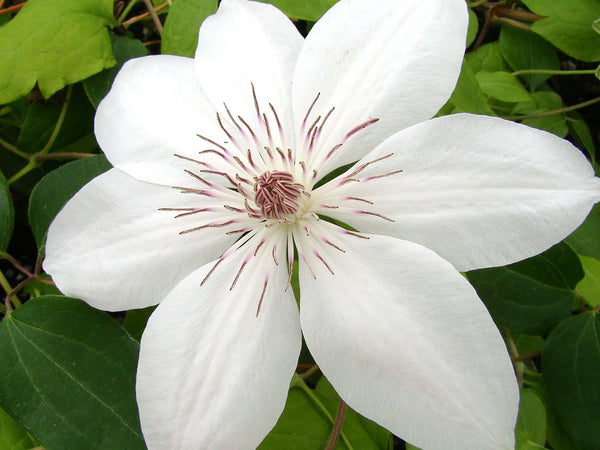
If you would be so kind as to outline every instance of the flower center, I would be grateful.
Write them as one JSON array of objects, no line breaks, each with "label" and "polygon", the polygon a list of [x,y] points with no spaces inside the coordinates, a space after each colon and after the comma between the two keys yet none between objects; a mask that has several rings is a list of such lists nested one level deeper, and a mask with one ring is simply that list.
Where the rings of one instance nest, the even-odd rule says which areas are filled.
[{"label": "flower center", "polygon": [[300,204],[300,197],[304,187],[299,183],[295,182],[294,177],[289,172],[279,171],[268,171],[255,179],[254,189],[256,205],[260,208],[263,218],[272,219],[283,219],[292,216],[298,212]]}]

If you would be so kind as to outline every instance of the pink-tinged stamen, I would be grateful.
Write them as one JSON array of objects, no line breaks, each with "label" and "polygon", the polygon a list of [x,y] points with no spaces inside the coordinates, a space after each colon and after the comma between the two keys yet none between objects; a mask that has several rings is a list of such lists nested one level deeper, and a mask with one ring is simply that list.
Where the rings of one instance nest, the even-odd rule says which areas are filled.
[{"label": "pink-tinged stamen", "polygon": [[318,251],[314,250],[314,254],[324,265],[332,275],[335,275],[333,271],[329,265],[323,258],[319,253]]},{"label": "pink-tinged stamen", "polygon": [[199,134],[196,134],[196,136],[205,141],[215,146],[225,153],[225,155],[230,156],[231,156],[231,152],[228,149],[214,141]]},{"label": "pink-tinged stamen", "polygon": [[246,266],[248,262],[248,259],[247,259],[243,261],[235,277],[229,289],[231,292],[235,286],[243,270]]},{"label": "pink-tinged stamen", "polygon": [[304,132],[308,118],[313,108],[320,96],[320,92],[319,92],[309,107],[304,118],[302,122],[300,131],[300,135],[304,134]]},{"label": "pink-tinged stamen", "polygon": [[266,291],[267,285],[269,280],[268,275],[265,279],[259,301],[256,313],[256,317],[258,317],[262,304]]},{"label": "pink-tinged stamen", "polygon": [[219,228],[227,226],[237,222],[238,221],[232,219],[224,222],[213,222],[200,226],[185,230],[184,230],[178,233],[182,235],[208,228]]},{"label": "pink-tinged stamen", "polygon": [[270,102],[269,105],[276,121],[278,127],[278,131],[280,136],[280,139],[282,146],[286,147],[285,135],[284,131],[278,116],[274,107]]}]

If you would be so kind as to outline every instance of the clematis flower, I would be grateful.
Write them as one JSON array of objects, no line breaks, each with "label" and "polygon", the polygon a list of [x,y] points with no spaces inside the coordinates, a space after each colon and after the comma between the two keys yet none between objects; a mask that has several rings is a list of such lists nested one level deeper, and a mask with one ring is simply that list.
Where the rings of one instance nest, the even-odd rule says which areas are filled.
[{"label": "clematis flower", "polygon": [[[195,59],[165,55],[144,57],[126,63],[97,111],[95,132],[99,143],[114,168],[91,181],[70,200],[49,228],[44,267],[65,294],[81,298],[96,308],[113,311],[158,305],[142,337],[136,389],[143,434],[150,449],[201,448],[251,448],[259,445],[281,415],[303,338],[324,375],[352,408],[420,448],[513,448],[519,391],[502,338],[481,301],[459,271],[502,265],[535,255],[561,240],[580,224],[600,195],[600,185],[584,156],[569,143],[550,134],[496,118],[459,114],[429,120],[450,97],[460,70],[467,25],[465,0],[341,0],[326,13],[304,40],[283,13],[269,5],[242,0],[223,0],[217,13],[202,23]],[[289,283],[296,253],[299,266],[299,309]]]}]

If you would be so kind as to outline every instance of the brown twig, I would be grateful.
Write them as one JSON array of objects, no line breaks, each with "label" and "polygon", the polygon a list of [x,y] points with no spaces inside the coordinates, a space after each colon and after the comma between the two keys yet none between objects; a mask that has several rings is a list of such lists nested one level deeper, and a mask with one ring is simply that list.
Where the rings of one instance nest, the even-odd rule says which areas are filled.
[{"label": "brown twig", "polygon": [[333,450],[335,447],[339,438],[343,424],[347,407],[346,403],[340,398],[340,400],[336,417],[328,442],[324,450]]},{"label": "brown twig", "polygon": [[[4,9],[0,9],[0,15],[3,15],[11,13],[20,9],[25,5],[25,3],[21,3],[21,4],[14,5],[6,8]],[[4,2],[2,0],[2,4],[0,4],[0,8]]]},{"label": "brown twig", "polygon": [[[126,28],[134,23],[138,22],[145,19],[151,16],[149,11],[138,16],[136,16],[126,21],[122,21],[122,25]],[[170,2],[166,1],[165,2],[155,8],[153,8],[156,13],[167,7],[169,3]]]},{"label": "brown twig", "polygon": [[540,356],[542,353],[541,349],[540,351],[533,352],[528,354],[515,357],[511,358],[512,363],[513,362],[519,362],[531,359]]},{"label": "brown twig", "polygon": [[154,22],[158,32],[161,37],[162,37],[163,26],[162,25],[154,7],[151,1],[152,0],[143,0]]}]

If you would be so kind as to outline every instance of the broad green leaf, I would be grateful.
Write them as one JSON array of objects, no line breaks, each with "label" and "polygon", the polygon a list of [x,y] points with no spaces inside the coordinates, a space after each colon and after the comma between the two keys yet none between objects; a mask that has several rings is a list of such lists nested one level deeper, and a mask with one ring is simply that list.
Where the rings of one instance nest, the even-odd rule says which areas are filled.
[{"label": "broad green leaf", "polygon": [[128,36],[118,36],[111,33],[110,36],[116,65],[83,81],[85,91],[90,101],[95,108],[109,91],[116,75],[126,61],[130,59],[147,55],[148,51],[142,42]]},{"label": "broad green leaf", "polygon": [[1,408],[0,409],[0,449],[11,450],[28,450],[37,447],[25,429]]},{"label": "broad green leaf", "polygon": [[117,25],[112,15],[113,0],[29,0],[13,20],[0,28],[0,104],[8,103],[30,92],[37,81],[42,94],[47,98],[65,86],[86,78],[114,64],[109,36],[106,27]]},{"label": "broad green leaf", "polygon": [[216,12],[218,4],[217,0],[178,0],[173,3],[171,7],[165,23],[162,37],[161,50],[162,54],[170,54],[184,56],[193,57],[198,43],[198,33],[200,26],[206,17]]},{"label": "broad green leaf", "polygon": [[[503,26],[500,33],[499,40],[500,49],[504,58],[509,64],[514,71],[538,69],[558,70],[560,64],[554,47],[534,33],[508,26]],[[537,74],[525,74],[520,76],[526,81],[528,85],[533,91],[551,75]]]},{"label": "broad green leaf", "polygon": [[7,181],[0,170],[0,253],[6,251],[12,235],[14,224],[14,211],[12,198]]},{"label": "broad green leaf", "polygon": [[258,0],[264,3],[268,3],[272,4],[285,13],[290,18],[296,20],[305,20],[313,22],[317,21],[329,8],[335,4],[338,0],[304,0],[300,1],[296,0]]},{"label": "broad green leaf", "polygon": [[490,72],[510,71],[510,68],[503,58],[498,40],[482,45],[474,51],[466,54],[465,57],[472,69],[474,73],[481,72],[481,71]]},{"label": "broad green leaf", "polygon": [[495,321],[521,333],[536,335],[547,333],[558,323],[569,316],[572,305],[576,297],[573,291],[576,285],[584,276],[578,257],[567,245],[560,243],[538,256],[510,265],[503,267],[472,271],[468,273],[468,278],[487,307]]},{"label": "broad green leaf", "polygon": [[[297,385],[302,382],[295,378],[289,393],[285,408],[276,425],[259,447],[260,450],[278,450],[283,449],[312,450],[323,449],[327,443],[336,415],[339,402],[339,398],[327,380],[322,376],[316,387],[310,394]],[[335,449],[348,449],[348,443],[354,449],[384,449],[391,448],[391,433],[362,417],[348,407],[346,414],[340,438]]]},{"label": "broad green leaf", "polygon": [[[553,91],[539,91],[530,94],[531,100],[516,104],[511,113],[512,114],[537,114],[543,112],[553,111],[564,106],[561,97]],[[550,132],[564,138],[568,132],[568,126],[566,122],[566,118],[564,114],[554,114],[546,116],[526,119],[522,120],[523,124],[546,131]]]},{"label": "broad green leaf", "polygon": [[540,378],[532,388],[542,402],[545,408],[547,421],[546,430],[546,439],[553,450],[578,450],[579,448],[572,440],[557,416],[555,405],[552,402],[549,395],[543,378]]},{"label": "broad green leaf", "polygon": [[514,333],[512,336],[516,347],[520,355],[527,355],[542,350],[544,344],[544,340],[539,336],[534,336],[523,334]]},{"label": "broad green leaf", "polygon": [[[52,101],[41,101],[32,103],[27,107],[19,136],[18,145],[19,149],[28,153],[34,153],[43,149],[48,142],[57,124],[62,108],[66,107],[64,118],[60,130],[49,151],[93,151],[97,149],[97,145],[93,136],[94,109],[90,103],[81,85],[73,86],[71,98],[67,103],[60,103]],[[92,142],[81,148],[76,148],[78,144],[88,136],[92,136]]]},{"label": "broad green leaf", "polygon": [[586,150],[591,161],[595,161],[595,145],[589,128],[587,124],[578,113],[572,111],[569,115],[573,117],[567,117],[567,124],[569,128],[571,136],[576,144],[581,148]]},{"label": "broad green leaf", "polygon": [[147,321],[152,313],[156,308],[156,306],[152,306],[145,308],[132,310],[128,311],[123,322],[123,327],[128,333],[132,338],[139,342],[146,326]]},{"label": "broad green leaf", "polygon": [[140,429],[134,387],[138,353],[138,345],[108,314],[95,310],[79,300],[56,296],[46,296],[31,300],[7,316],[0,325],[0,365],[3,369],[2,383],[0,383],[0,405],[32,434],[46,448],[67,449],[110,448],[145,449]]},{"label": "broad green leaf", "polygon": [[32,192],[29,205],[29,222],[38,247],[42,246],[49,225],[68,200],[89,181],[107,170],[111,167],[104,156],[99,155],[68,163],[55,170],[43,178],[36,186]]},{"label": "broad green leaf", "polygon": [[469,61],[465,59],[463,62],[460,74],[454,91],[448,103],[455,107],[455,112],[467,112],[476,114],[491,115],[495,115],[488,104],[479,84],[470,65]]},{"label": "broad green leaf", "polygon": [[493,98],[506,102],[522,102],[531,100],[530,95],[515,76],[508,72],[477,72],[476,78],[483,92]]},{"label": "broad green leaf", "polygon": [[538,0],[521,0],[531,11],[537,14],[548,17],[535,22],[531,26],[531,30],[544,38],[571,57],[584,61],[600,61],[600,35],[595,32],[592,24],[600,15],[600,2],[596,0],[578,0],[560,1]]},{"label": "broad green leaf", "polygon": [[579,255],[580,260],[585,274],[584,278],[577,284],[576,289],[577,293],[581,296],[586,303],[592,307],[594,307],[600,304],[600,261],[591,257]]},{"label": "broad green leaf", "polygon": [[515,431],[516,443],[516,449],[518,450],[530,448],[530,444],[538,444],[542,449],[546,441],[546,412],[543,403],[532,389],[522,389],[520,395],[519,413]]},{"label": "broad green leaf", "polygon": [[596,259],[600,260],[600,218],[597,212],[592,211],[581,225],[569,236],[564,241],[578,254],[592,257]]},{"label": "broad green leaf", "polygon": [[600,439],[600,386],[597,379],[600,372],[600,318],[597,313],[587,312],[567,319],[557,326],[548,336],[542,356],[542,366],[547,388],[551,398],[557,409],[558,416],[573,440],[584,450],[597,450]]},{"label": "broad green leaf", "polygon": [[472,9],[469,9],[469,21],[468,26],[466,46],[469,47],[474,41],[477,36],[479,26],[477,17],[475,13]]}]

